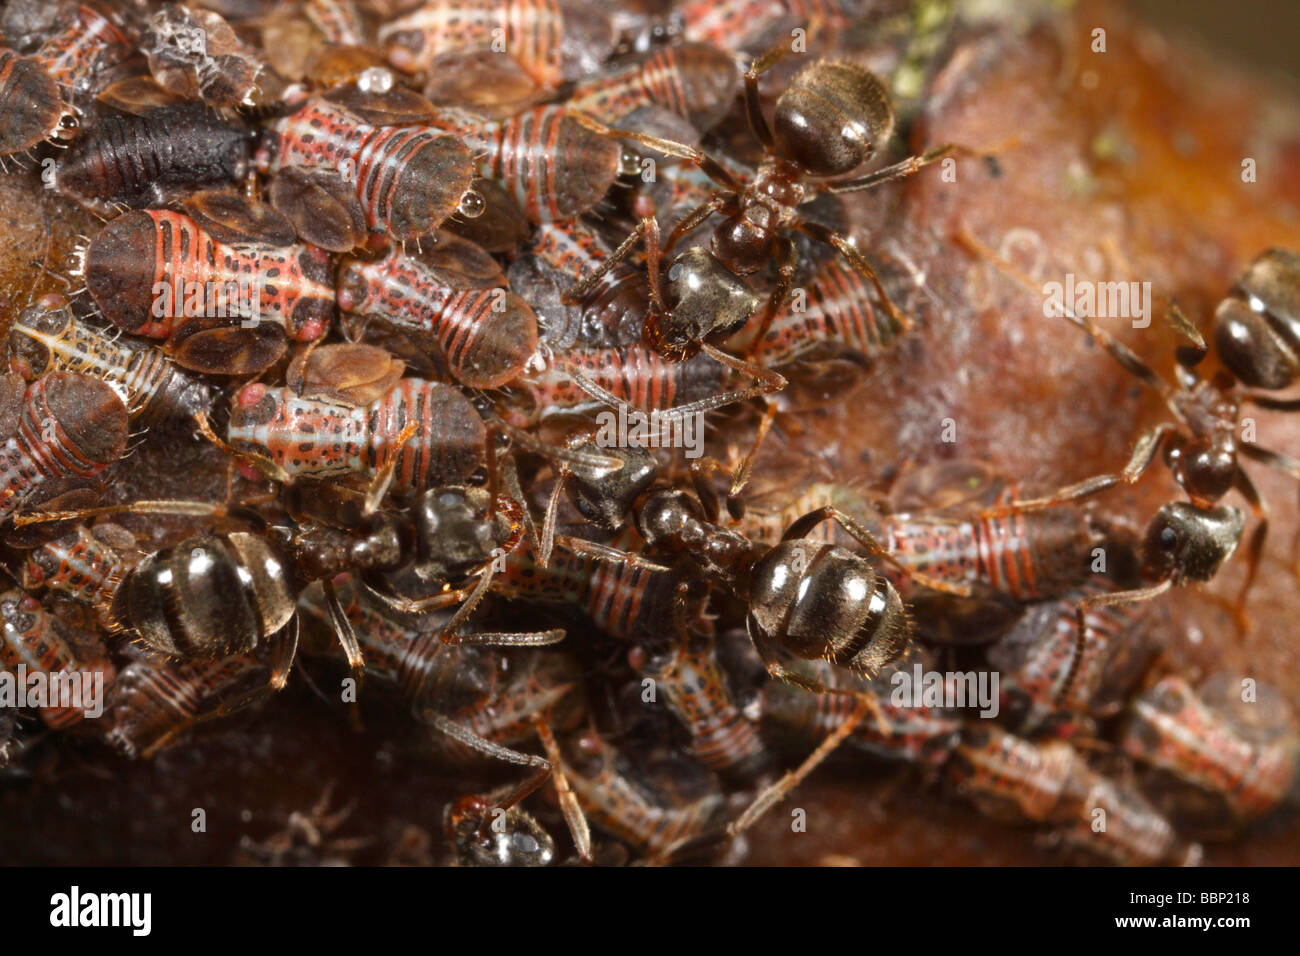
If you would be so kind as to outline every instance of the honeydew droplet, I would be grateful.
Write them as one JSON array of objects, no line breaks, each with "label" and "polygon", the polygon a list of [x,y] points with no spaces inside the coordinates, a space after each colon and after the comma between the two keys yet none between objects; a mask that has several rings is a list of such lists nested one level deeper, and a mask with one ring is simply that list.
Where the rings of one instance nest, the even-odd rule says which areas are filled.
[{"label": "honeydew droplet", "polygon": [[482,215],[486,211],[487,203],[483,196],[474,190],[469,190],[462,196],[458,206],[458,213],[465,218],[475,218]]},{"label": "honeydew droplet", "polygon": [[362,92],[371,93],[386,93],[394,86],[394,76],[388,69],[381,67],[369,67],[360,74],[357,83],[358,87]]}]

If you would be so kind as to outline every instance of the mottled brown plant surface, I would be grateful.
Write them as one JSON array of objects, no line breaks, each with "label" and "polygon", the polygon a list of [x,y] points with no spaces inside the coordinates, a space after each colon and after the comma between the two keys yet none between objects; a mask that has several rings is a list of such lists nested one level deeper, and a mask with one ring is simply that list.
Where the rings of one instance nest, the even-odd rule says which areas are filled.
[{"label": "mottled brown plant surface", "polygon": [[[1110,319],[1103,324],[1168,375],[1175,338],[1163,321],[1163,301],[1171,296],[1206,329],[1210,311],[1246,262],[1270,244],[1300,245],[1300,100],[1290,91],[1138,24],[1115,5],[1088,3],[1047,23],[968,27],[952,40],[913,135],[914,148],[950,141],[997,153],[997,171],[977,159],[959,159],[956,182],[944,182],[938,168],[854,202],[860,244],[891,264],[901,302],[923,322],[849,401],[798,417],[802,435],[786,439],[835,479],[877,485],[902,465],[956,457],[986,460],[1005,473],[1050,488],[1123,466],[1135,437],[1166,414],[1157,400],[1063,320],[1044,317],[1042,295],[1017,285],[959,241],[963,232],[1004,255],[1040,284],[1073,272],[1079,279],[1149,281],[1156,311],[1149,329]],[[29,777],[0,785],[0,861],[45,864],[221,864],[250,858],[240,840],[265,841],[318,802],[326,781],[336,780],[332,806],[356,805],[333,836],[371,839],[349,857],[358,862],[438,862],[442,804],[470,788],[426,755],[418,732],[395,704],[367,705],[363,735],[336,703],[314,695],[300,668],[284,694],[144,763],[128,764],[91,740],[48,739],[33,752]],[[1062,860],[1037,833],[991,822],[914,771],[876,763],[828,766],[750,832],[747,862],[757,864],[1046,864]],[[1241,583],[1240,555],[1209,588],[1170,595],[1169,658],[1195,682],[1217,671],[1273,682],[1294,702],[1300,689],[1293,630],[1300,585],[1291,557],[1298,487],[1287,476],[1251,466],[1275,522],[1249,610],[1252,629],[1240,634],[1224,605]],[[37,177],[0,177],[0,313],[7,322],[31,296],[64,288],[57,276],[81,234],[99,225],[39,188]],[[112,498],[224,495],[225,459],[195,439],[163,447],[148,444],[116,469]],[[1207,862],[1225,864],[1300,863],[1300,818],[1282,813],[1229,844],[1207,846]],[[1098,505],[1141,524],[1162,503],[1182,495],[1159,463],[1136,486],[1111,492]],[[1300,417],[1257,413],[1259,443],[1300,456]],[[135,487],[132,469],[184,479],[181,488]],[[791,833],[791,807],[807,810],[807,833]],[[195,807],[207,811],[207,833],[190,830]],[[1256,160],[1258,182],[1242,182],[1242,160]],[[151,547],[182,533],[164,520]],[[1095,28],[1106,29],[1106,53],[1090,50]],[[547,815],[559,846],[568,847],[557,817]],[[945,418],[956,424],[956,443],[942,441]],[[433,833],[432,850],[410,834]],[[769,453],[786,452],[778,435]]]},{"label": "mottled brown plant surface", "polygon": [[[1295,95],[1136,23],[1111,4],[1085,4],[1055,29],[995,32],[962,40],[937,78],[914,148],[950,141],[998,152],[1002,175],[994,179],[974,161],[960,160],[955,184],[923,174],[901,191],[887,216],[864,208],[862,236],[906,254],[925,283],[911,299],[925,314],[925,329],[879,370],[849,418],[827,417],[835,469],[841,476],[913,458],[921,463],[950,456],[986,459],[1003,472],[1053,488],[1122,467],[1139,432],[1168,416],[1161,402],[1063,320],[1043,316],[1043,296],[1026,290],[953,241],[964,230],[1041,282],[1077,279],[1150,281],[1156,313],[1148,329],[1133,329],[1126,319],[1101,323],[1166,375],[1172,375],[1174,336],[1163,320],[1162,297],[1172,297],[1206,330],[1214,305],[1259,250],[1300,240],[1300,102]],[[791,834],[789,812],[775,812],[753,836],[752,863],[1041,863],[1060,859],[1033,847],[1033,838],[990,823],[933,787],[923,793],[909,773],[868,786],[849,773],[809,785],[789,803],[808,810],[808,834]],[[1240,554],[1205,591],[1184,590],[1164,599],[1174,612],[1168,650],[1173,663],[1195,680],[1221,670],[1274,683],[1294,702],[1300,689],[1294,624],[1300,585],[1291,557],[1297,487],[1286,475],[1250,466],[1274,522],[1260,576],[1249,602],[1252,632],[1240,635],[1220,600],[1235,597],[1243,574]],[[1208,864],[1293,864],[1300,861],[1300,821],[1283,817],[1259,826],[1236,844],[1207,847]],[[1135,486],[1108,493],[1101,506],[1140,522],[1181,493],[1159,462]],[[1259,444],[1292,454],[1300,450],[1300,423],[1294,416],[1245,411],[1256,417]],[[948,446],[940,440],[943,418],[954,419],[958,441]],[[1106,29],[1107,52],[1091,53],[1092,30]],[[1242,182],[1242,160],[1256,159],[1258,182]]]}]

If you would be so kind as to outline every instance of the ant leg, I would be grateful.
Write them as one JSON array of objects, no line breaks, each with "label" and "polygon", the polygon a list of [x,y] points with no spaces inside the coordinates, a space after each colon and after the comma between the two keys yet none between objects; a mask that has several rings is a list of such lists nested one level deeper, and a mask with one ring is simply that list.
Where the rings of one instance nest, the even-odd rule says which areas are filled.
[{"label": "ant leg", "polygon": [[677,582],[674,593],[672,608],[672,620],[680,643],[679,654],[684,655],[689,653],[691,642],[691,631],[688,618],[690,613],[690,594],[694,583],[692,579],[684,578]]},{"label": "ant leg", "polygon": [[765,401],[764,411],[757,428],[755,438],[749,450],[739,463],[730,466],[712,457],[705,457],[694,460],[690,467],[692,480],[695,491],[705,509],[707,519],[712,523],[717,523],[721,513],[718,494],[709,481],[718,472],[731,471],[726,501],[728,515],[735,520],[741,519],[745,513],[744,505],[739,496],[748,482],[756,455],[772,426],[778,411],[775,405]]},{"label": "ant leg", "polygon": [[[1182,414],[1173,402],[1174,389],[1154,372],[1137,354],[1117,340],[1090,317],[1077,315],[1065,302],[1055,302],[1059,315],[1081,329],[1110,354],[1118,364],[1161,397],[1181,422]],[[1041,289],[1023,272],[981,242],[963,228],[956,235],[957,242],[975,255],[992,261],[999,270],[1035,295],[1041,294]]]},{"label": "ant leg", "polygon": [[761,394],[765,394],[782,390],[788,381],[780,374],[759,364],[734,356],[719,349],[706,342],[700,342],[700,349],[702,353],[734,371],[747,375],[763,386]]},{"label": "ant leg", "polygon": [[581,302],[592,290],[616,265],[630,254],[637,242],[644,239],[652,228],[657,236],[658,222],[651,217],[643,217],[632,231],[609,256],[587,275],[577,281],[563,292],[561,299],[563,303],[571,305]]},{"label": "ant leg", "polygon": [[871,554],[885,560],[898,571],[918,584],[929,589],[968,598],[971,594],[970,586],[957,584],[935,578],[912,569],[903,564],[863,526],[849,515],[832,506],[824,506],[796,520],[786,531],[782,538],[783,542],[802,538],[817,525],[827,520],[834,520]]},{"label": "ant leg", "polygon": [[646,258],[646,270],[649,294],[653,314],[665,315],[667,310],[663,300],[661,285],[661,252],[660,233],[658,221],[652,217],[643,218]]},{"label": "ant leg", "polygon": [[194,415],[197,430],[207,440],[228,455],[236,459],[250,462],[269,479],[285,484],[292,483],[292,476],[279,465],[268,457],[257,453],[237,451],[212,430],[205,411],[199,410]]},{"label": "ant leg", "polygon": [[49,522],[84,519],[106,515],[125,514],[159,514],[201,517],[223,517],[236,511],[210,502],[183,500],[144,500],[128,503],[67,511],[46,511],[14,515],[13,522],[16,527]]},{"label": "ant leg", "polygon": [[391,448],[387,450],[384,462],[373,478],[364,500],[363,515],[368,516],[373,515],[391,486],[400,457],[405,445],[417,433],[419,426],[417,422],[409,422],[402,430]]},{"label": "ant leg", "polygon": [[739,817],[727,826],[727,834],[733,838],[748,829],[769,810],[783,800],[845,740],[849,737],[861,722],[877,705],[867,694],[859,695],[857,704],[851,715],[820,743],[816,749],[793,771],[787,772],[784,776],[761,792]]},{"label": "ant leg", "polygon": [[690,464],[690,473],[693,487],[697,497],[705,513],[705,518],[708,522],[717,524],[720,517],[720,505],[718,495],[709,480],[716,472],[725,470],[725,466],[712,457],[696,459]]},{"label": "ant leg", "polygon": [[1055,698],[1055,705],[1059,708],[1071,693],[1081,661],[1089,630],[1086,619],[1088,613],[1095,608],[1125,603],[1143,602],[1160,596],[1173,587],[1173,579],[1167,579],[1154,586],[1129,590],[1108,592],[1086,596],[1076,604],[1077,636],[1070,663],[1065,679]]},{"label": "ant leg", "polygon": [[589,825],[564,771],[561,752],[557,741],[549,725],[540,716],[535,718],[536,731],[553,769],[553,776],[557,798],[572,839],[581,860],[588,865],[594,864]]},{"label": "ant leg", "polygon": [[556,473],[554,486],[550,495],[544,517],[540,540],[537,547],[538,560],[541,567],[547,567],[553,552],[556,536],[556,525],[559,503],[564,483],[572,472],[565,463],[561,463]]},{"label": "ant leg", "polygon": [[[560,498],[564,484],[573,471],[568,462],[560,461],[557,467],[552,491],[546,508],[540,540],[536,547],[539,563],[542,568],[548,567],[556,539],[556,524]],[[592,440],[595,430],[588,429],[572,436],[566,442],[566,448],[571,449]]]},{"label": "ant leg", "polygon": [[825,191],[834,194],[839,194],[860,191],[891,181],[913,175],[921,169],[938,161],[954,153],[959,153],[975,158],[981,158],[985,155],[970,148],[949,143],[934,148],[858,178],[828,184]]},{"label": "ant leg", "polygon": [[299,637],[298,617],[294,616],[287,628],[273,636],[274,641],[270,662],[271,673],[265,685],[235,697],[224,700],[216,707],[195,716],[193,720],[170,733],[143,755],[150,756],[160,748],[177,733],[190,727],[230,715],[274,693],[281,691],[286,686],[289,673],[296,655]]},{"label": "ant leg", "polygon": [[814,694],[844,694],[849,692],[834,688],[830,688],[787,667],[779,659],[776,645],[750,614],[746,620],[747,632],[769,676]]},{"label": "ant leg", "polygon": [[460,626],[465,623],[486,594],[490,587],[493,575],[490,564],[488,570],[480,575],[480,579],[440,631],[440,639],[443,644],[464,643],[475,643],[473,636],[457,637],[456,633]]},{"label": "ant leg", "polygon": [[[720,497],[711,482],[714,476],[719,473],[734,472],[735,465],[729,465],[711,456],[705,456],[692,461],[689,469],[693,487],[705,511],[705,516],[710,523],[718,523],[721,519]],[[727,500],[728,515],[734,520],[744,516],[743,504],[729,496]]]},{"label": "ant leg", "polygon": [[493,577],[493,572],[490,565],[488,570],[482,573],[479,581],[439,632],[439,640],[446,645],[503,646],[507,647],[546,646],[562,641],[566,632],[556,629],[537,632],[519,632],[515,633],[487,632],[468,634],[457,634],[458,630],[468,619],[490,588]]},{"label": "ant leg", "polygon": [[775,659],[771,642],[751,616],[746,622],[750,637],[763,660],[769,674],[780,680],[815,693],[836,693],[857,698],[857,704],[847,720],[834,729],[799,766],[758,795],[741,816],[727,826],[727,835],[735,836],[746,830],[792,791],[848,738],[868,714],[875,718],[883,734],[888,734],[890,727],[871,692],[860,693],[844,688],[830,688],[788,669]]},{"label": "ant leg", "polygon": [[715,183],[733,194],[743,192],[743,187],[725,167],[698,148],[677,142],[638,132],[610,127],[581,112],[571,111],[570,115],[581,125],[598,134],[612,138],[629,140],[661,153],[693,162]]},{"label": "ant leg", "polygon": [[1242,443],[1239,447],[1242,454],[1267,466],[1288,474],[1300,482],[1300,460],[1265,449],[1250,443]]},{"label": "ant leg", "polygon": [[733,474],[728,496],[729,509],[732,501],[737,499],[747,484],[752,473],[753,465],[762,444],[773,426],[778,409],[775,404],[765,401],[764,411],[757,427],[754,440],[749,451],[741,461]]},{"label": "ant leg", "polygon": [[333,580],[326,579],[322,583],[326,601],[326,607],[332,627],[347,657],[350,670],[359,683],[364,670],[364,659],[356,633],[341,604]]},{"label": "ant leg", "polygon": [[[525,535],[532,547],[536,548],[540,547],[540,540],[531,511],[526,502],[513,457],[508,457],[502,468],[506,490],[510,498],[518,503]],[[497,511],[497,503],[494,497],[490,513],[495,515]]]},{"label": "ant leg", "polygon": [[1208,355],[1209,348],[1200,332],[1192,321],[1188,319],[1176,303],[1171,303],[1168,310],[1168,319],[1176,332],[1192,344],[1176,347],[1176,356],[1180,365],[1189,371],[1195,368]]},{"label": "ant leg", "polygon": [[[693,232],[712,215],[726,208],[734,203],[734,195],[718,191],[692,210],[675,224],[663,246],[663,255],[669,254],[681,239]],[[659,303],[661,310],[663,303]]]},{"label": "ant leg", "polygon": [[[1244,443],[1239,446],[1240,453],[1267,466],[1283,472],[1300,482],[1300,461],[1285,455],[1268,450],[1249,443]],[[1300,574],[1300,529],[1293,535],[1292,550],[1292,563]],[[1296,399],[1297,407],[1300,408],[1300,399]],[[1279,407],[1265,405],[1261,407]]]},{"label": "ant leg", "polygon": [[267,687],[279,692],[287,683],[288,675],[296,654],[299,638],[299,620],[296,615],[291,620],[289,627],[289,633],[287,642],[277,641],[273,648],[271,661],[272,665],[272,675]]},{"label": "ant leg", "polygon": [[564,629],[551,629],[551,630],[532,632],[482,632],[466,636],[456,636],[444,643],[456,645],[463,644],[473,644],[479,646],[510,647],[533,647],[550,646],[562,642],[566,635]]},{"label": "ant leg", "polygon": [[587,555],[596,559],[626,564],[633,567],[655,573],[665,573],[671,570],[669,567],[653,562],[636,553],[626,551],[606,545],[564,535],[557,535],[555,540],[557,544],[574,553]]},{"label": "ant leg", "polygon": [[502,496],[495,499],[488,513],[495,517],[498,514],[502,514],[508,522],[509,532],[506,538],[492,555],[493,561],[492,567],[496,568],[496,562],[513,552],[526,535],[524,518],[526,511],[524,504],[518,500]]},{"label": "ant leg", "polygon": [[[509,464],[506,477],[509,492],[519,504],[524,532],[535,549],[542,567],[548,566],[555,539],[555,510],[558,506],[559,489],[574,463],[589,466],[599,475],[610,474],[622,468],[624,464],[620,459],[576,451],[577,440],[570,440],[563,449],[544,444],[526,433],[497,419],[488,423],[487,449],[488,485],[492,503],[490,513],[495,514],[499,504],[495,493],[496,475],[494,438],[497,431],[506,434],[526,448],[558,462],[560,470],[556,488],[549,503],[540,538],[524,498],[512,460],[508,460]],[[512,551],[515,545],[511,543],[504,551]]]},{"label": "ant leg", "polygon": [[[621,469],[624,463],[621,459],[577,450],[573,448],[558,448],[540,441],[528,433],[499,419],[494,418],[486,422],[489,431],[495,431],[507,435],[518,445],[549,460],[579,465],[592,469],[598,473],[611,474]],[[620,402],[616,397],[610,396],[615,403]],[[582,374],[570,369],[576,376]],[[593,384],[599,390],[600,386]]]},{"label": "ant leg", "polygon": [[784,305],[790,291],[797,268],[797,251],[792,241],[786,237],[781,237],[780,243],[782,247],[781,260],[777,280],[768,299],[756,332],[745,351],[746,357],[750,358],[757,352],[761,350],[772,323]]},{"label": "ant leg", "polygon": [[746,114],[752,133],[765,150],[770,152],[774,144],[774,139],[769,126],[762,111],[758,85],[759,76],[773,67],[787,54],[788,50],[783,46],[777,46],[763,54],[751,64],[745,75],[745,92]]},{"label": "ant leg", "polygon": [[1268,510],[1253,482],[1245,471],[1238,467],[1234,485],[1247,503],[1256,519],[1256,526],[1250,537],[1246,553],[1246,575],[1234,605],[1234,617],[1240,633],[1249,633],[1252,628],[1244,607],[1247,597],[1255,581],[1269,527],[1269,517]]},{"label": "ant leg", "polygon": [[[776,644],[757,623],[751,614],[746,619],[747,632],[769,676],[795,687],[814,694],[856,697],[861,696],[861,692],[853,689],[829,686],[815,679],[807,677],[785,665],[780,661]],[[882,712],[877,707],[873,713],[882,734],[889,735],[891,729]]]},{"label": "ant leg", "polygon": [[900,327],[900,331],[906,332],[914,328],[914,322],[899,311],[886,291],[876,272],[859,250],[843,235],[819,224],[805,220],[799,220],[793,225],[797,230],[808,236],[831,246],[841,253],[856,272],[871,282],[890,316]]},{"label": "ant leg", "polygon": [[472,592],[472,588],[462,588],[414,600],[396,597],[388,594],[373,587],[363,581],[363,585],[369,594],[390,608],[405,614],[423,614],[449,607],[462,601]]},{"label": "ant leg", "polygon": [[1176,431],[1176,426],[1170,423],[1162,423],[1142,434],[1134,445],[1129,461],[1121,473],[1100,475],[1059,489],[1047,495],[1034,498],[1012,500],[983,509],[978,513],[982,517],[999,517],[1022,512],[1048,509],[1096,494],[1120,483],[1133,484],[1139,479],[1154,459],[1167,435]]},{"label": "ant leg", "polygon": [[497,804],[496,809],[507,811],[541,787],[553,772],[552,764],[544,758],[520,752],[491,741],[479,735],[463,724],[439,714],[433,713],[426,715],[430,726],[461,744],[487,757],[519,766],[532,768],[533,772],[518,786]]}]

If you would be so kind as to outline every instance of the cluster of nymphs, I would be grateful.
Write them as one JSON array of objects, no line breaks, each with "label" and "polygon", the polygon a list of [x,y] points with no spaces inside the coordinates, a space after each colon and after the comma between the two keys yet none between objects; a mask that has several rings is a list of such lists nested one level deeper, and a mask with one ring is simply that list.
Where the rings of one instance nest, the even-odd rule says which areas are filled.
[{"label": "cluster of nymphs", "polygon": [[[749,839],[737,839],[830,755],[866,778],[901,760],[952,797],[1053,841],[1059,853],[1128,864],[1195,862],[1202,841],[1236,832],[1285,804],[1297,782],[1297,727],[1274,691],[1250,680],[1186,681],[1162,655],[1166,590],[1211,579],[1236,550],[1250,509],[1247,588],[1262,552],[1266,513],[1238,456],[1297,473],[1300,464],[1237,439],[1240,406],[1300,407],[1273,396],[1300,376],[1300,255],[1280,249],[1261,253],[1218,306],[1208,346],[1187,321],[1177,384],[1168,384],[1091,321],[1069,315],[1168,404],[1170,419],[1139,439],[1127,468],[1034,496],[975,462],[906,468],[883,500],[802,476],[762,506],[758,449],[769,433],[793,444],[806,409],[842,400],[914,325],[846,230],[847,195],[944,163],[996,164],[952,144],[906,155],[884,81],[852,59],[808,56],[802,42],[828,50],[859,12],[851,0],[699,0],[620,7],[595,0],[305,0],[196,6],[140,0],[10,0],[0,18],[0,151],[8,177],[29,177],[42,202],[95,225],[61,268],[67,294],[34,295],[6,316],[8,373],[0,382],[0,533],[12,585],[0,598],[0,766],[21,767],[29,751],[76,733],[141,759],[221,729],[206,723],[284,688],[301,645],[319,687],[400,698],[433,761],[515,764],[519,778],[502,790],[474,789],[447,811],[446,830],[461,863],[534,865],[560,859],[735,860]],[[129,437],[194,444],[227,468],[225,501],[186,499],[202,482],[158,474],[152,499],[120,493],[152,484],[126,456]],[[1160,459],[1186,493],[1137,528],[1097,508],[1089,496],[1138,476]],[[671,436],[704,422],[709,454],[631,434],[648,418]],[[933,671],[938,655],[973,662],[967,673]],[[1209,352],[1224,371],[1205,380],[1195,370]]]}]

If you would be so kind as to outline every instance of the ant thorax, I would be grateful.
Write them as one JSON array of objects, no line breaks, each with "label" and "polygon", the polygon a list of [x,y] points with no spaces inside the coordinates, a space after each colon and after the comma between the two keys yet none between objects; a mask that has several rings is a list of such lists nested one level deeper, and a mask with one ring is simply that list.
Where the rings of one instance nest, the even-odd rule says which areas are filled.
[{"label": "ant thorax", "polygon": [[1208,380],[1199,381],[1189,390],[1177,395],[1174,400],[1178,411],[1185,419],[1194,434],[1202,436],[1214,436],[1225,431],[1230,438],[1235,430],[1241,403],[1217,383]]},{"label": "ant thorax", "polygon": [[769,232],[790,228],[798,218],[795,210],[807,199],[807,190],[798,167],[784,160],[773,158],[763,162],[739,198],[740,219]]}]

